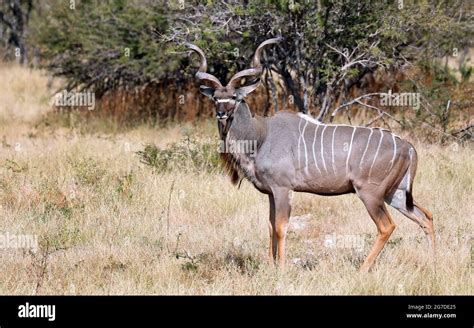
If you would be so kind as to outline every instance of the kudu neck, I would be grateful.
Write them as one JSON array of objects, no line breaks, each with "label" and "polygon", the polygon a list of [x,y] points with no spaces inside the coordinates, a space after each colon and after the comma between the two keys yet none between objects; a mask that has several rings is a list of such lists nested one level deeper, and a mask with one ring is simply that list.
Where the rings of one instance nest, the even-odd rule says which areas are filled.
[{"label": "kudu neck", "polygon": [[258,145],[262,144],[264,137],[265,139],[266,130],[262,122],[254,118],[247,104],[243,100],[236,108],[232,117],[225,128],[223,126],[219,126],[219,130],[222,140],[226,140],[227,136],[235,140],[256,140]]}]

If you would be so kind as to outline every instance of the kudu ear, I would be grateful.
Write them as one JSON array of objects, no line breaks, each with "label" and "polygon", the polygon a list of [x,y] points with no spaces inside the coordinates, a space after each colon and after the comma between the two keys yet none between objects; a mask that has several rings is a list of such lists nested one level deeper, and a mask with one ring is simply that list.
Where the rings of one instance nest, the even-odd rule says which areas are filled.
[{"label": "kudu ear", "polygon": [[252,84],[238,88],[235,93],[236,95],[237,100],[241,100],[246,97],[249,93],[253,92],[260,84],[260,79],[257,80],[257,81]]},{"label": "kudu ear", "polygon": [[215,90],[214,88],[202,85],[200,87],[200,91],[203,95],[208,97],[212,99],[213,99],[214,94]]}]

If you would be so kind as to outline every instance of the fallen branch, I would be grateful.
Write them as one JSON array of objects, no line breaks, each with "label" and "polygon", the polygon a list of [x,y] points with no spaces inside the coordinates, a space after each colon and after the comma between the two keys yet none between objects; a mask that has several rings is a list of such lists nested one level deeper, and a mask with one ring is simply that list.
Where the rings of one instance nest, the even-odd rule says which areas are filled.
[{"label": "fallen branch", "polygon": [[369,127],[370,126],[375,122],[380,119],[384,116],[384,113],[383,112],[381,113],[376,117],[368,123],[364,126],[366,127]]},{"label": "fallen branch", "polygon": [[437,128],[431,124],[427,122],[423,122],[422,125],[423,126],[431,128],[432,130],[444,135],[448,137],[455,138],[453,139],[461,140],[461,138],[456,136],[453,134],[448,133],[441,130]]},{"label": "fallen branch", "polygon": [[[451,132],[451,135],[456,136],[460,134],[464,134],[460,137],[461,139],[464,135],[468,134],[472,137],[473,136],[471,131],[468,131],[474,128],[474,124],[468,124],[466,127],[454,132]],[[465,133],[466,132],[468,133]]]},{"label": "fallen branch", "polygon": [[360,101],[355,102],[357,103],[368,108],[373,109],[378,111],[379,115],[384,116],[386,116],[398,123],[398,124],[402,126],[404,125],[401,121],[397,119],[393,116],[382,110],[377,107],[367,104],[364,103]]},{"label": "fallen branch", "polygon": [[365,98],[370,98],[374,96],[378,96],[385,95],[382,93],[371,93],[369,94],[363,95],[356,98],[334,109],[331,115],[331,122],[336,114],[342,109],[351,105]]}]

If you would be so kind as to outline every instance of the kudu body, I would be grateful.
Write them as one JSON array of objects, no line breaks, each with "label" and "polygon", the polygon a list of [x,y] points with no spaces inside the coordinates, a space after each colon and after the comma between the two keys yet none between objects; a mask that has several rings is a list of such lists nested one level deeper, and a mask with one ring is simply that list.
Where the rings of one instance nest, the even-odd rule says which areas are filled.
[{"label": "kudu body", "polygon": [[243,98],[258,86],[258,82],[238,88],[235,84],[243,77],[258,78],[262,72],[260,61],[261,52],[264,46],[280,41],[278,39],[270,39],[261,44],[257,49],[252,63],[252,68],[237,73],[224,88],[217,79],[206,72],[207,65],[204,54],[200,49],[193,45],[187,45],[201,55],[202,63],[196,78],[211,83],[212,87],[201,86],[201,92],[215,101],[217,111],[218,127],[221,140],[225,143],[244,141],[256,141],[257,149],[255,153],[225,153],[221,155],[232,177],[234,183],[241,177],[247,178],[260,191],[268,195],[270,206],[270,258],[284,264],[285,260],[285,237],[291,209],[289,195],[289,191],[306,192],[321,195],[339,195],[355,192],[362,201],[377,227],[378,233],[375,243],[362,266],[361,271],[369,270],[395,228],[394,223],[385,205],[387,203],[421,226],[427,236],[434,252],[434,235],[432,215],[413,200],[412,187],[417,165],[417,154],[413,146],[388,130],[345,125],[324,124],[306,115],[281,111],[270,117],[262,117],[254,116]]}]

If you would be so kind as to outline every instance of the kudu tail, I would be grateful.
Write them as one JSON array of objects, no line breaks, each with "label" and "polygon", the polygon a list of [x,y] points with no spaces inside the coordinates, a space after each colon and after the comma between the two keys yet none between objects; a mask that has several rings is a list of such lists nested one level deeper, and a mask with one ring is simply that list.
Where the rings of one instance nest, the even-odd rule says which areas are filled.
[{"label": "kudu tail", "polygon": [[413,211],[414,207],[413,195],[412,194],[414,178],[415,178],[417,167],[417,154],[413,146],[412,145],[409,151],[409,158],[410,164],[407,171],[407,174],[409,174],[408,184],[406,192],[406,207],[410,212]]},{"label": "kudu tail", "polygon": [[414,178],[416,174],[417,166],[417,155],[415,150],[411,144],[406,148],[405,148],[408,153],[408,162],[406,166],[402,177],[399,178],[390,189],[388,196],[385,200],[388,204],[395,208],[400,210],[404,210],[409,212],[413,212],[415,206],[415,202],[412,195],[413,191],[413,186]]},{"label": "kudu tail", "polygon": [[413,211],[414,207],[412,192],[408,191],[406,193],[406,206],[409,211]]}]

